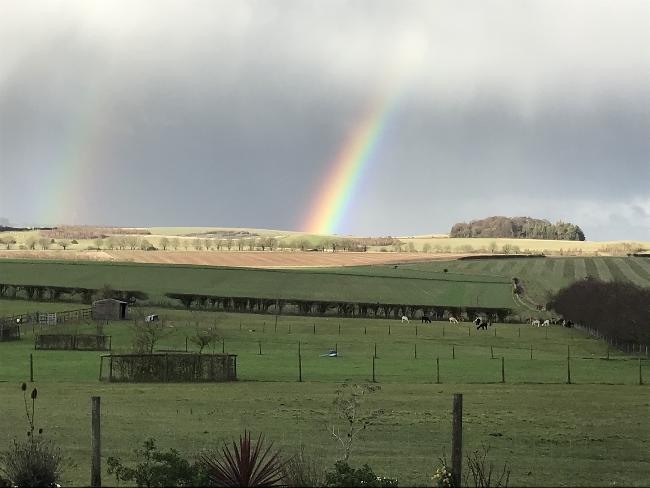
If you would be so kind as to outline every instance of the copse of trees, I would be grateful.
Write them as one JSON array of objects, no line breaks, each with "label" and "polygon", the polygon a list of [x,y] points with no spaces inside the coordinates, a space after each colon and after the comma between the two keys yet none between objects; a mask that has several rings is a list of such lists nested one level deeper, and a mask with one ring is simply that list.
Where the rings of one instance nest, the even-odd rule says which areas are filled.
[{"label": "copse of trees", "polygon": [[517,238],[584,241],[585,235],[578,225],[570,223],[559,221],[554,224],[547,220],[535,219],[528,217],[516,217],[512,218],[499,216],[494,216],[479,220],[474,220],[468,223],[463,222],[454,224],[451,230],[450,237],[467,238]]},{"label": "copse of trees", "polygon": [[640,287],[632,283],[626,282],[605,282],[589,277],[584,280],[576,282],[558,291],[549,306],[566,319],[576,323],[596,330],[606,337],[626,343],[648,344],[650,340],[650,289]]}]

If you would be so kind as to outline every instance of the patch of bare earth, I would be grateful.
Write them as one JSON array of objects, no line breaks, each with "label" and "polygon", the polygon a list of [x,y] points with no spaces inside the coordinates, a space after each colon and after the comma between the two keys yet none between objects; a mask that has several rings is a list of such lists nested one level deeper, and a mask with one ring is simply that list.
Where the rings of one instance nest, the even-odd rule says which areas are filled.
[{"label": "patch of bare earth", "polygon": [[110,261],[116,260],[107,252],[103,251],[51,250],[0,250],[0,258],[15,259],[28,259],[75,260]]},{"label": "patch of bare earth", "polygon": [[57,260],[85,260],[127,262],[161,264],[178,264],[239,267],[272,268],[353,266],[379,264],[392,264],[457,259],[464,254],[438,254],[367,252],[363,253],[345,252],[303,252],[275,251],[271,252],[253,251],[156,251],[122,250],[89,251],[59,250],[0,250],[0,258],[48,259]]}]

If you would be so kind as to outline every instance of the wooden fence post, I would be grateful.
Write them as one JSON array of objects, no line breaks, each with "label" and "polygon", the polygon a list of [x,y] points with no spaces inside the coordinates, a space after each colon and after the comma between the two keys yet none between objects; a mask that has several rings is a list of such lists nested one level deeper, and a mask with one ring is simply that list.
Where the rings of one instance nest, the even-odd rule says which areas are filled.
[{"label": "wooden fence post", "polygon": [[436,359],[436,383],[439,384],[440,384],[440,361],[438,356]]},{"label": "wooden fence post", "polygon": [[530,358],[532,361],[533,357],[533,346],[531,343],[530,348]]},{"label": "wooden fence post", "polygon": [[313,335],[316,335],[316,327],[314,322],[313,327]]},{"label": "wooden fence post", "polygon": [[414,359],[417,359],[417,344],[414,344]]},{"label": "wooden fence post", "polygon": [[364,326],[364,335],[367,335],[367,326]]},{"label": "wooden fence post", "polygon": [[452,429],[452,451],[451,455],[452,471],[452,486],[461,487],[462,458],[462,400],[463,394],[453,394]]},{"label": "wooden fence post", "polygon": [[521,335],[521,327],[519,327],[518,330],[518,336],[520,339]]},{"label": "wooden fence post", "polygon": [[388,327],[388,335],[391,335],[391,327],[389,322]]},{"label": "wooden fence post", "polygon": [[258,341],[259,351],[259,355],[262,355],[262,348],[261,341]]},{"label": "wooden fence post", "polygon": [[443,338],[445,335],[445,325],[443,324],[442,333]]},{"label": "wooden fence post", "polygon": [[374,356],[372,357],[376,358],[377,356],[377,344],[375,341],[374,346]]},{"label": "wooden fence post", "polygon": [[493,346],[490,346],[491,354],[491,359],[494,359],[493,348]]},{"label": "wooden fence post", "polygon": [[376,382],[375,371],[375,362],[376,358],[377,357],[373,356],[372,361],[372,382],[374,383]]},{"label": "wooden fence post", "polygon": [[341,325],[339,322],[338,327],[338,335],[341,335]]},{"label": "wooden fence post", "polygon": [[30,353],[30,382],[34,383],[33,382],[33,355],[34,354]]},{"label": "wooden fence post", "polygon": [[452,345],[452,359],[455,359],[455,347],[456,346]]},{"label": "wooden fence post", "polygon": [[101,487],[101,430],[100,417],[101,413],[100,406],[100,396],[94,396],[90,398],[92,403],[91,412],[91,450],[92,454],[91,467],[91,474],[90,487]]},{"label": "wooden fence post", "polygon": [[[278,317],[276,314],[275,319],[275,330],[277,330]],[[289,331],[290,329],[290,324],[289,326]]]},{"label": "wooden fence post", "polygon": [[298,358],[299,378],[299,382],[302,382],[302,371],[301,352],[301,343],[299,340],[298,347]]},{"label": "wooden fence post", "polygon": [[567,384],[571,384],[571,376],[570,361],[570,357],[567,357],[567,378],[566,382]]},{"label": "wooden fence post", "polygon": [[226,338],[222,339],[222,354],[226,353],[225,352],[225,339]]},{"label": "wooden fence post", "polygon": [[415,335],[418,336],[418,325],[416,325],[415,330]]},{"label": "wooden fence post", "polygon": [[494,335],[496,338],[497,334],[497,330],[498,329],[494,328]]},{"label": "wooden fence post", "polygon": [[640,358],[638,359],[639,371],[639,385],[643,385],[642,370],[642,362]]},{"label": "wooden fence post", "polygon": [[505,363],[504,358],[502,355],[501,368],[501,383],[505,383]]},{"label": "wooden fence post", "polygon": [[185,342],[185,352],[188,352],[188,338],[186,335]]}]

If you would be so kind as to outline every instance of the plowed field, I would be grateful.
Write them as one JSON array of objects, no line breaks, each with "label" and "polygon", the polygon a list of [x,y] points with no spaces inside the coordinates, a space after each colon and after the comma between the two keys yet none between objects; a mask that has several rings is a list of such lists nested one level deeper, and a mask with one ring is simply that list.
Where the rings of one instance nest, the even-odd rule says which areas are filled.
[{"label": "plowed field", "polygon": [[250,251],[144,251],[118,250],[92,251],[72,251],[52,250],[34,251],[12,250],[2,250],[0,254],[0,258],[50,259],[61,260],[65,259],[166,264],[185,264],[236,267],[273,268],[298,267],[330,267],[381,264],[394,264],[398,263],[456,259],[462,254],[436,254],[377,252],[356,253],[346,252],[288,252],[276,251],[272,252]]}]

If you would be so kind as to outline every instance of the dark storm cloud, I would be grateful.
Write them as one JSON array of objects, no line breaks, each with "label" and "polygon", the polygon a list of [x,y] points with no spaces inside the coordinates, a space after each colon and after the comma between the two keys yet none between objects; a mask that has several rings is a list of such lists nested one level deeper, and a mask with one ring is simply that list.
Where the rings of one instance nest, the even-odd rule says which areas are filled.
[{"label": "dark storm cloud", "polygon": [[39,208],[58,202],[41,202],[43,190],[67,158],[80,157],[93,171],[83,179],[87,189],[71,196],[75,212],[56,215],[58,220],[127,225],[215,225],[293,228],[299,226],[329,165],[373,98],[388,81],[404,92],[350,207],[343,231],[363,234],[444,232],[453,222],[492,214],[525,215],[577,221],[591,238],[650,238],[650,136],[650,33],[650,7],[644,2],[272,2],[43,2],[32,4],[9,1],[0,6],[0,216],[23,222],[42,220]]}]

